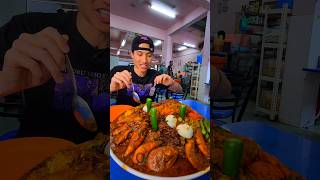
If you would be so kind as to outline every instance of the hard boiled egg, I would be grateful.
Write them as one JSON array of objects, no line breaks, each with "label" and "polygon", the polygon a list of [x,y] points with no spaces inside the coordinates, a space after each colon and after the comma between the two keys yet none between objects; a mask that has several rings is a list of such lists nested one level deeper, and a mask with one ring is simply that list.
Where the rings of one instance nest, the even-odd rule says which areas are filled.
[{"label": "hard boiled egg", "polygon": [[166,120],[167,123],[169,127],[174,128],[176,127],[177,122],[177,118],[173,115],[168,115],[165,120]]},{"label": "hard boiled egg", "polygon": [[147,112],[147,105],[146,105],[143,107],[143,111],[146,112]]},{"label": "hard boiled egg", "polygon": [[192,137],[193,135],[193,129],[190,125],[186,124],[179,124],[176,129],[177,129],[179,135],[183,137],[188,139]]}]

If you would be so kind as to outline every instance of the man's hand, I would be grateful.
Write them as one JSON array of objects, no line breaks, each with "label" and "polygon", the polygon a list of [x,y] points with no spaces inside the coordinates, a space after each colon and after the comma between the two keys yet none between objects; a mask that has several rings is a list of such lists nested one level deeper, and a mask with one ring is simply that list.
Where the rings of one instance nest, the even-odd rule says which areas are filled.
[{"label": "man's hand", "polygon": [[166,74],[162,74],[157,76],[156,77],[154,81],[155,84],[162,84],[166,86],[170,86],[174,84],[176,82],[171,78],[172,77]]},{"label": "man's hand", "polygon": [[177,82],[172,79],[172,77],[166,74],[162,74],[158,76],[157,76],[154,81],[157,84],[162,84],[166,86],[170,86],[169,87],[168,89],[174,92],[182,93],[183,91],[181,85],[177,83]]},{"label": "man's hand", "polygon": [[124,88],[130,88],[131,86],[132,81],[132,77],[130,72],[126,70],[123,70],[125,71],[115,73],[111,80],[110,87],[110,92],[114,92]]},{"label": "man's hand", "polygon": [[63,76],[61,72],[64,68],[65,64],[65,54],[69,52],[69,47],[67,43],[68,39],[68,35],[62,35],[55,29],[51,27],[48,27],[35,34],[29,34],[25,33],[21,34],[19,38],[13,42],[12,48],[8,50],[5,55],[3,68],[1,74],[7,78],[1,80],[3,84],[7,84],[8,88],[6,90],[8,94],[16,92],[20,90],[33,87],[38,86],[48,81],[52,77],[58,83],[64,82]]}]

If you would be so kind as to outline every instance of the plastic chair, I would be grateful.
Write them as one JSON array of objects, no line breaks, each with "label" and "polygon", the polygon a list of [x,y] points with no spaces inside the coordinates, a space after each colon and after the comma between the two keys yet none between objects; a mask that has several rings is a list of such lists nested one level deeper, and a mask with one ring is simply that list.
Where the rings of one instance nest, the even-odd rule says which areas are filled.
[{"label": "plastic chair", "polygon": [[167,99],[172,98],[172,99],[180,101],[181,100],[185,100],[187,95],[187,93],[186,92],[182,93],[177,93],[169,91],[168,91],[167,95]]},{"label": "plastic chair", "polygon": [[[232,91],[233,97],[221,98],[213,98],[212,102],[213,106],[213,117],[218,120],[231,118],[233,123],[234,122],[240,122],[246,109],[250,96],[255,86],[256,82],[256,78],[254,77],[255,78],[239,81],[241,80],[237,81],[239,83],[232,83],[233,89]],[[239,113],[237,115],[237,113],[238,108],[239,109]]]},{"label": "plastic chair", "polygon": [[156,89],[156,92],[154,93],[156,93],[154,101],[157,102],[161,102],[161,101],[166,99],[166,90],[164,89]]},{"label": "plastic chair", "polygon": [[0,136],[0,141],[8,140],[16,137],[18,133],[18,131],[20,130],[17,129],[9,131],[4,134]]},{"label": "plastic chair", "polygon": [[232,120],[232,122],[234,122],[236,117],[236,111],[239,106],[238,107],[239,103],[240,97],[234,97],[232,98],[214,98],[212,103],[213,117],[213,118],[215,121],[225,119],[231,118]]},{"label": "plastic chair", "polygon": [[17,118],[19,119],[23,117],[25,104],[24,98],[24,94],[22,93],[18,93],[5,97],[3,102],[0,102],[0,109],[3,109],[1,110],[0,111],[0,117],[6,117]]}]

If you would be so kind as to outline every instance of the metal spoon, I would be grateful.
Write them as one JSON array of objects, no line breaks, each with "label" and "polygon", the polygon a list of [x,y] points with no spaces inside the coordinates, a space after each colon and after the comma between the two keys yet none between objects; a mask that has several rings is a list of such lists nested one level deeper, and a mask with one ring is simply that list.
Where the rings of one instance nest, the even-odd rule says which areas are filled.
[{"label": "metal spoon", "polygon": [[67,54],[66,56],[66,66],[69,77],[71,78],[73,90],[73,96],[72,105],[73,113],[75,117],[82,127],[83,127],[88,130],[93,132],[97,130],[97,126],[95,118],[89,106],[86,101],[77,94],[77,89],[75,77],[73,69],[69,58]]},{"label": "metal spoon", "polygon": [[132,94],[133,98],[134,101],[140,104],[141,103],[140,100],[139,95],[136,93],[134,88],[134,84],[132,84],[132,88],[133,90]]},{"label": "metal spoon", "polygon": [[104,150],[105,154],[106,155],[109,157],[110,157],[110,149],[111,151],[110,147],[110,143],[109,141],[105,147],[105,152]]},{"label": "metal spoon", "polygon": [[149,94],[149,96],[153,96],[155,92],[156,88],[155,89],[156,83],[154,83],[154,84],[151,88]]}]

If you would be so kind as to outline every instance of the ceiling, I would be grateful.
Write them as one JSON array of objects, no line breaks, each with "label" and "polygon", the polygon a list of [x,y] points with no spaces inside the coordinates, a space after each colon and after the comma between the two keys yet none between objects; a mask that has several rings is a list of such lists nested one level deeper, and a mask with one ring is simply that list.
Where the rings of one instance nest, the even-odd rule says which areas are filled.
[{"label": "ceiling", "polygon": [[177,15],[175,19],[172,19],[165,16],[154,11],[149,8],[150,2],[152,0],[110,0],[110,12],[115,15],[130,19],[155,27],[165,30],[167,29],[176,23],[181,20],[190,13],[190,12],[198,7],[197,1],[191,0],[160,0],[163,2],[176,9]]},{"label": "ceiling", "polygon": [[[110,37],[111,47],[120,47],[121,43],[123,39],[126,39],[126,43],[124,47],[121,48],[126,49],[131,49],[130,44],[131,46],[132,41],[137,34],[132,32],[121,30],[111,27],[110,30]],[[156,47],[155,46],[155,50],[161,50],[162,48],[162,44]],[[151,38],[154,42],[159,39],[156,39],[151,37]]]},{"label": "ceiling", "polygon": [[[172,26],[185,18],[192,11],[200,6],[204,7],[201,5],[200,0],[160,0],[171,6],[176,8],[177,14],[176,19],[171,19],[150,9],[149,6],[151,0],[110,0],[110,13],[124,18],[140,22],[147,25],[161,29],[165,31]],[[123,59],[130,61],[131,58],[129,53],[131,48],[132,41],[136,34],[127,30],[121,30],[116,28],[110,27],[110,39],[111,55],[117,55],[117,51],[120,49],[120,53],[119,57]],[[176,43],[178,42],[182,42],[181,39],[184,39],[197,46],[202,42],[204,38],[206,22],[206,18],[204,18],[187,27],[183,28],[175,33],[174,33],[172,37],[173,41],[173,53],[175,53],[182,43]],[[162,55],[162,44],[156,47],[153,59],[154,62],[161,62],[162,57],[159,55]],[[126,44],[124,47],[120,47],[120,45],[123,39],[126,39]],[[155,41],[157,39],[150,37]]]},{"label": "ceiling", "polygon": [[198,21],[191,25],[191,27],[192,27],[202,32],[205,32],[206,22],[206,17],[204,17],[204,18]]},{"label": "ceiling", "polygon": [[[125,46],[120,48],[122,50],[120,54],[127,55],[130,59],[128,51],[129,52],[130,52],[132,41],[137,34],[136,34],[132,32],[122,30],[111,27],[110,30],[110,40],[111,54],[116,55],[117,51],[121,45],[122,40],[126,38],[126,42]],[[186,28],[185,29],[174,34],[173,39],[178,36],[182,35],[182,36],[188,33],[190,37],[194,36],[195,37],[199,37],[196,39],[199,39],[196,44],[197,48],[200,43],[203,42],[204,36],[204,31],[200,31],[197,27],[196,29],[192,24],[190,27]],[[155,47],[155,57],[159,56],[160,59],[160,56],[158,55],[162,54],[162,46],[163,40],[161,40],[162,43],[158,46]],[[177,52],[177,49],[182,45],[178,43],[174,43],[173,46],[173,52]],[[154,42],[160,39],[156,39],[151,37],[152,38]]]},{"label": "ceiling", "polygon": [[[131,58],[129,53],[130,51],[132,42],[136,34],[132,32],[128,32],[123,30],[121,30],[111,27],[110,30],[110,45],[111,49],[110,53],[113,55],[116,55],[119,48],[123,39],[127,39],[126,40],[125,46],[120,48],[120,53],[119,57],[123,58],[124,59],[129,59]],[[161,58],[160,54],[161,54],[162,47],[162,43],[161,45],[155,47],[155,52],[153,58],[154,61],[160,62]],[[154,42],[159,39],[151,38]]]}]

